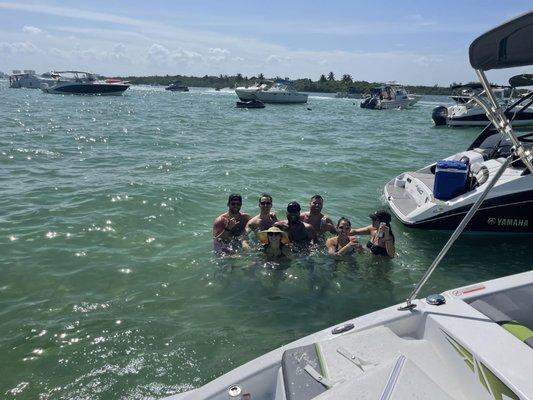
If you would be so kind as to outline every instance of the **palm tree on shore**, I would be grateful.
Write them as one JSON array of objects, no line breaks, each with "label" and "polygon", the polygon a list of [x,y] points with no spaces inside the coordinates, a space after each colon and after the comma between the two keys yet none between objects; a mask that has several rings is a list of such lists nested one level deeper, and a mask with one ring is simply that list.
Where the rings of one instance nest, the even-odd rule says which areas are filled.
[{"label": "palm tree on shore", "polygon": [[335,77],[333,72],[330,72],[328,75],[327,80],[331,82],[331,81],[335,81]]}]

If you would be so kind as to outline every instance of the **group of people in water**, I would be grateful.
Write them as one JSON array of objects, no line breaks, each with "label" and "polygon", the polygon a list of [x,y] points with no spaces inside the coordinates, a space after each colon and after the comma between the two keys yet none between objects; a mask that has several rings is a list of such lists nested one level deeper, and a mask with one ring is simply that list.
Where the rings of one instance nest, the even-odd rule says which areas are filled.
[{"label": "group of people in water", "polygon": [[[312,196],[309,202],[309,211],[301,213],[300,204],[294,201],[287,204],[285,220],[278,220],[276,213],[272,211],[273,199],[269,194],[263,193],[259,198],[260,213],[254,216],[241,212],[242,198],[240,194],[230,194],[227,201],[228,211],[215,218],[213,226],[213,238],[214,250],[220,254],[233,254],[240,251],[250,249],[250,235],[254,234],[261,244],[261,249],[268,258],[286,257],[293,253],[307,249],[312,245],[321,245],[326,234],[331,234],[325,241],[325,246],[329,255],[338,257],[358,252],[362,253],[368,251],[375,255],[390,257],[395,257],[395,239],[390,225],[391,216],[387,211],[379,210],[369,215],[372,222],[369,226],[353,229],[349,219],[342,217],[335,223],[322,213],[324,199],[319,195]],[[357,239],[358,235],[370,235],[365,247]]]}]

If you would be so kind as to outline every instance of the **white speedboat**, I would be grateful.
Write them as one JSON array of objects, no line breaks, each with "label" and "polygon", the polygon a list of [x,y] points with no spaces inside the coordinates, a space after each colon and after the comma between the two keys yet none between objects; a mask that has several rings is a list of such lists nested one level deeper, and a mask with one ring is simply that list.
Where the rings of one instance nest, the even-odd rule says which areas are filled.
[{"label": "white speedboat", "polygon": [[59,76],[50,84],[44,84],[41,88],[43,92],[54,94],[67,94],[90,95],[120,95],[130,87],[129,83],[118,79],[113,79],[99,80],[94,74],[81,71],[58,71],[54,73]]},{"label": "white speedboat", "polygon": [[[293,342],[247,363],[195,390],[171,396],[168,400],[253,400],[302,400],[373,399],[388,400],[423,399],[446,400],[533,399],[533,348],[533,271],[459,288],[418,300],[416,296],[482,202],[482,197],[470,210],[404,303],[356,318]],[[475,40],[470,47],[470,61],[485,88],[489,86],[484,70],[533,64],[533,11],[500,26]],[[502,132],[515,139],[512,127],[494,99],[489,98],[494,110],[487,103],[487,112]],[[517,143],[514,152],[527,166],[529,171],[533,171],[530,155]],[[507,166],[505,162],[493,178],[494,184]],[[491,190],[490,185],[485,188],[485,195]]]},{"label": "white speedboat", "polygon": [[[475,95],[481,97],[485,97],[485,91],[481,88],[479,84],[468,84],[455,88],[461,90],[461,95],[451,96],[456,102],[456,104],[448,107],[444,106],[438,106],[432,112],[432,118],[436,126],[444,125],[449,126],[483,126],[488,125],[489,121],[483,108],[476,103],[472,96]],[[527,103],[523,97],[515,98],[517,94],[516,88],[533,85],[533,75],[522,74],[511,78],[509,81],[512,87],[492,87],[492,91],[499,104],[510,109],[505,111],[508,118],[513,120],[513,126],[518,126],[533,125],[533,109]],[[513,107],[508,107],[513,104]]]},{"label": "white speedboat", "polygon": [[9,76],[9,80],[10,88],[25,88],[40,89],[43,84],[50,84],[54,83],[57,76],[53,73],[47,73],[40,75],[36,74],[34,70],[26,70],[22,71],[18,70],[14,70],[11,76]]},{"label": "white speedboat", "polygon": [[420,100],[421,96],[417,95],[409,94],[403,86],[396,83],[390,83],[383,86],[372,88],[369,95],[366,96],[360,104],[361,108],[376,109],[394,109],[410,107]]},{"label": "white speedboat", "polygon": [[253,100],[258,100],[264,103],[306,103],[309,95],[297,92],[289,81],[283,80],[277,80],[275,81],[262,81],[255,85],[250,87],[237,87],[235,91],[240,100],[244,101]]}]

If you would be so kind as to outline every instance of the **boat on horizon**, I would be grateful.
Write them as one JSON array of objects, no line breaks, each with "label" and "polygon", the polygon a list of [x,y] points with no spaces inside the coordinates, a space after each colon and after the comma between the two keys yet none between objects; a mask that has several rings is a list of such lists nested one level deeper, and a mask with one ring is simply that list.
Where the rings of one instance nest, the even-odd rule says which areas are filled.
[{"label": "boat on horizon", "polygon": [[448,400],[533,399],[533,356],[533,270],[450,290],[421,299],[415,299],[431,275],[509,165],[514,156],[524,164],[531,175],[533,168],[531,155],[515,137],[511,124],[491,93],[485,71],[533,64],[533,12],[529,12],[499,26],[475,39],[470,46],[470,62],[488,94],[488,101],[479,100],[501,134],[509,138],[514,148],[485,186],[483,196],[477,199],[404,303],[364,315],[315,333],[274,350],[231,371],[197,389],[172,396],[167,400],[253,400],[331,400],[356,398],[363,400],[421,399]]},{"label": "boat on horizon", "polygon": [[186,86],[182,84],[180,80],[173,81],[170,85],[165,88],[165,90],[171,91],[188,92],[189,90],[190,89]]},{"label": "boat on horizon", "polygon": [[283,103],[287,104],[292,103],[307,103],[308,99],[308,95],[303,93],[297,92],[293,85],[290,81],[278,79],[279,80],[263,80],[250,87],[236,87],[235,92],[241,101],[246,101],[255,99],[265,103]]},{"label": "boat on horizon", "polygon": [[88,72],[80,71],[54,71],[55,77],[53,83],[46,83],[42,85],[41,89],[44,93],[57,94],[97,95],[122,95],[124,91],[128,89],[130,85],[129,82],[123,81],[119,79],[98,79],[96,75]]},{"label": "boat on horizon", "polygon": [[54,83],[57,76],[53,73],[44,73],[40,75],[33,70],[13,70],[11,75],[8,77],[9,81],[9,88],[21,88],[40,89],[43,84],[50,84]]},{"label": "boat on horizon", "polygon": [[[485,93],[480,84],[472,83],[470,84],[458,85],[451,88],[455,90],[459,90],[459,94],[450,97],[457,103],[449,107],[440,105],[432,110],[432,118],[436,126],[485,126],[489,121],[483,108],[478,105],[473,97],[474,95],[484,97]],[[514,106],[505,111],[508,118],[513,120],[513,126],[524,126],[533,125],[533,111],[531,97],[528,97],[528,93],[521,95],[518,89],[526,87],[533,86],[533,75],[529,74],[522,74],[511,77],[509,81],[510,86],[492,86],[492,91],[497,100],[500,105],[507,107],[515,102]]]},{"label": "boat on horizon", "polygon": [[364,97],[360,105],[361,108],[374,109],[401,109],[409,107],[418,102],[422,96],[408,93],[404,86],[395,82],[391,82],[385,85],[375,87],[370,90],[370,94]]}]

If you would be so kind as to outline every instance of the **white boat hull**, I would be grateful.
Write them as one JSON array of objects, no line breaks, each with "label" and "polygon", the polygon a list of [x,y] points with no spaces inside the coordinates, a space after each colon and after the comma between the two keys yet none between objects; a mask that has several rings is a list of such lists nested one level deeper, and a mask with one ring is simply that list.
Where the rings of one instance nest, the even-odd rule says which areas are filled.
[{"label": "white boat hull", "polygon": [[444,304],[431,304],[423,300],[414,300],[416,309],[400,311],[397,305],[347,321],[342,325],[346,330],[337,334],[331,327],[284,346],[233,370],[196,390],[171,396],[167,400],[196,400],[259,399],[282,400],[302,398],[326,400],[356,398],[361,399],[421,399],[456,400],[506,398],[521,399],[533,399],[533,381],[528,372],[533,370],[532,349],[519,338],[494,321],[494,314],[488,316],[486,310],[497,307],[499,313],[514,321],[525,320],[525,324],[533,324],[530,309],[515,310],[517,305],[530,300],[533,289],[533,271],[519,274],[452,290],[443,293]]}]

